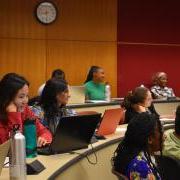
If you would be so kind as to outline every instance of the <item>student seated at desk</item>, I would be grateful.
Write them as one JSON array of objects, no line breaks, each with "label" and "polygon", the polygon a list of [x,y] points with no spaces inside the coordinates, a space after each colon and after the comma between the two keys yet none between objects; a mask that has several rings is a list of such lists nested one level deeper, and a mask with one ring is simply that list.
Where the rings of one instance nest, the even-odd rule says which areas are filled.
[{"label": "student seated at desk", "polygon": [[112,159],[113,161],[113,169],[118,172],[129,178],[127,179],[133,180],[137,179],[138,180],[142,179],[151,180],[160,180],[161,178],[159,174],[158,170],[155,164],[154,153],[162,150],[162,144],[163,136],[161,124],[160,120],[156,116],[149,114],[145,113],[141,113],[134,117],[132,121],[128,125],[126,133],[124,139],[120,143],[117,148]]},{"label": "student seated at desk", "polygon": [[33,113],[27,105],[28,101],[29,88],[29,84],[27,80],[25,78],[14,73],[10,73],[8,74],[7,74],[1,79],[0,84],[0,144],[4,143],[6,141],[10,138],[9,134],[10,134],[13,128],[13,125],[18,124],[20,125],[20,130],[22,131],[23,130],[23,126],[26,120],[30,118],[35,121],[35,123],[37,131],[37,145],[40,147],[45,145],[51,143],[52,139],[51,133],[44,127],[34,115]]},{"label": "student seated at desk", "polygon": [[[65,75],[64,71],[63,71],[60,69],[56,69],[52,72],[51,77],[52,78],[65,80],[63,81],[67,81],[65,79]],[[45,83],[41,85],[38,90],[38,95],[40,96],[41,95],[43,90],[45,86]]]},{"label": "student seated at desk", "polygon": [[151,91],[154,99],[158,99],[171,97],[175,97],[175,95],[173,89],[169,87],[167,87],[167,83],[168,79],[167,78],[167,74],[163,72],[159,72],[155,74],[152,79],[153,79],[153,84],[155,85],[151,87]]},{"label": "student seated at desk", "polygon": [[40,120],[40,122],[50,130],[53,135],[62,116],[71,116],[76,114],[75,111],[71,110],[66,107],[66,105],[70,96],[69,97],[69,92],[67,83],[65,81],[58,79],[54,79],[54,78],[47,81],[45,86],[42,92],[42,95],[41,95],[39,104],[32,106],[32,109],[35,114]]},{"label": "student seated at desk", "polygon": [[91,66],[91,67],[88,73],[87,78],[85,82],[85,90],[86,100],[105,100],[105,86],[106,84],[104,82],[105,75],[104,71],[101,67],[97,66]]},{"label": "student seated at desk", "polygon": [[158,118],[159,116],[154,107],[152,103],[152,99],[151,92],[145,87],[138,87],[131,91],[130,91],[126,97],[125,97],[123,102],[121,106],[125,108],[126,109],[125,114],[125,119],[124,123],[129,123],[133,117],[140,113],[145,112],[146,112],[150,114],[155,114]]},{"label": "student seated at desk", "polygon": [[170,129],[165,132],[166,138],[164,144],[163,155],[168,156],[170,156],[180,159],[180,105],[179,105],[176,110],[175,126],[175,130]]}]

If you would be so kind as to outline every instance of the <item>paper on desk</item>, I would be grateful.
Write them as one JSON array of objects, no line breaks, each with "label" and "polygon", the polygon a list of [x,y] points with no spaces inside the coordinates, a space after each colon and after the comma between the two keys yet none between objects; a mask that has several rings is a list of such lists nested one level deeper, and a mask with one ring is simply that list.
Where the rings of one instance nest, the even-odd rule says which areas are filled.
[{"label": "paper on desk", "polygon": [[5,168],[9,167],[9,157],[6,157],[4,162],[4,166]]},{"label": "paper on desk", "polygon": [[0,145],[0,175],[2,170],[2,169],[4,165],[5,159],[8,153],[10,145],[10,141],[6,141],[6,142]]},{"label": "paper on desk", "polygon": [[116,129],[117,132],[123,132],[124,133],[127,129],[127,124],[122,124],[124,125],[119,125]]}]

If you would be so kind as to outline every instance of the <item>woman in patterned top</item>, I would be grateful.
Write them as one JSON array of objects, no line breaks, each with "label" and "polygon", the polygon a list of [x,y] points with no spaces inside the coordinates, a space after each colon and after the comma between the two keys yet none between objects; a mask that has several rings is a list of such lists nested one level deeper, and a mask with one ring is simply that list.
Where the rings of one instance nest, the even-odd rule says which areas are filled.
[{"label": "woman in patterned top", "polygon": [[162,98],[175,97],[175,95],[173,89],[169,87],[167,87],[167,83],[168,79],[167,78],[167,74],[163,72],[159,72],[155,74],[152,79],[153,79],[153,84],[155,85],[151,87],[151,91],[153,96],[153,98],[157,99]]},{"label": "woman in patterned top", "polygon": [[54,134],[61,118],[64,116],[68,116],[75,115],[76,113],[72,111],[74,110],[67,109],[66,105],[70,96],[69,97],[69,92],[67,83],[63,80],[57,79],[52,78],[46,82],[46,84],[42,92],[42,95],[41,95],[39,104],[32,106],[32,109],[35,114],[40,120],[40,122],[50,130],[52,134]]},{"label": "woman in patterned top", "polygon": [[133,119],[128,125],[126,133],[124,138],[116,150],[113,158],[112,158],[115,171],[116,171],[128,177],[128,179],[133,180],[138,180],[142,179],[151,180],[160,180],[161,178],[156,167],[154,157],[154,152],[163,150],[162,149],[162,135],[163,135],[160,121],[156,116],[149,114],[145,113],[141,113],[133,118]]}]

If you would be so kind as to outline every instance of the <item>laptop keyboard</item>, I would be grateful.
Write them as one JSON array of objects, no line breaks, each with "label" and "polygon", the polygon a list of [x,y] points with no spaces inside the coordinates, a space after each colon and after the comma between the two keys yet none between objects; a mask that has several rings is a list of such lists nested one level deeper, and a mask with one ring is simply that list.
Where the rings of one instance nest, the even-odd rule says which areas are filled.
[{"label": "laptop keyboard", "polygon": [[41,155],[48,155],[52,154],[51,150],[50,149],[50,145],[42,147],[38,147],[37,149],[37,153]]}]

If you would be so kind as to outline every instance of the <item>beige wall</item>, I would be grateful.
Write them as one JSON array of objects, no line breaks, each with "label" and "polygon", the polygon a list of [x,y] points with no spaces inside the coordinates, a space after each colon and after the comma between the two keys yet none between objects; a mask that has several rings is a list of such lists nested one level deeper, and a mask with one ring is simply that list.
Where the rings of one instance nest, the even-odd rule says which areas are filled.
[{"label": "beige wall", "polygon": [[7,0],[1,2],[0,11],[1,22],[0,31],[0,76],[1,76],[8,72],[16,72],[24,75],[31,83],[31,95],[35,95],[39,85],[49,78],[53,69],[57,68],[61,68],[65,71],[69,84],[75,85],[82,84],[86,77],[89,66],[93,65],[97,65],[101,66],[105,69],[107,80],[112,86],[112,92],[113,96],[116,96],[117,67],[116,38],[117,34],[116,30],[117,22],[117,0],[53,0],[57,6],[59,12],[57,20],[53,24],[46,26],[39,23],[34,16],[35,7],[39,1],[21,0]]}]

